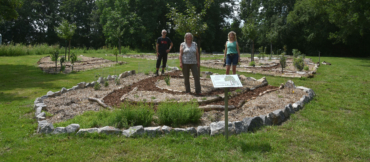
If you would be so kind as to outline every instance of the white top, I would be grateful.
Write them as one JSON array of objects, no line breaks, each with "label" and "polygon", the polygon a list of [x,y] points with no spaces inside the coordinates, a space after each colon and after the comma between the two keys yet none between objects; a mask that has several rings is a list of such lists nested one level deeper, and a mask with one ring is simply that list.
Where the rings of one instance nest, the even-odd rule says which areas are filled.
[{"label": "white top", "polygon": [[183,48],[182,63],[185,64],[197,64],[196,51],[197,45],[194,41],[189,48],[188,45],[184,42],[182,43],[181,44],[181,45]]}]

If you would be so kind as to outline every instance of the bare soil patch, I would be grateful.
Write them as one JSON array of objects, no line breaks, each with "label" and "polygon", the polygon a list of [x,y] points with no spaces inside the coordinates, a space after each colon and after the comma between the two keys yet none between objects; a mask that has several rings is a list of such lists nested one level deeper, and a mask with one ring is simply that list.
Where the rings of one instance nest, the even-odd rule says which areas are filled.
[{"label": "bare soil patch", "polygon": [[[113,66],[117,64],[121,65],[126,63],[121,61],[117,62],[112,61],[101,58],[92,57],[88,57],[80,55],[79,57],[78,55],[78,61],[75,62],[73,66],[73,71],[83,71],[87,70],[100,68],[105,67]],[[60,63],[58,60],[57,66],[57,70],[55,70],[55,62],[51,60],[51,56],[47,56],[42,58],[37,62],[39,68],[46,73],[60,73]],[[66,67],[64,73],[68,73],[72,72],[72,66],[71,62],[66,62],[62,64]]]}]

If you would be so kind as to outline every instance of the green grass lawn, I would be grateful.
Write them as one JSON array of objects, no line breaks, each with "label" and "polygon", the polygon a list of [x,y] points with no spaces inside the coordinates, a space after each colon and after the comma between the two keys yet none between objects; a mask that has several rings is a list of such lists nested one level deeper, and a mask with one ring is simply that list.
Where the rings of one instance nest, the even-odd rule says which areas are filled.
[{"label": "green grass lawn", "polygon": [[[127,138],[120,136],[111,136],[95,134],[85,136],[67,135],[46,135],[34,134],[38,124],[34,118],[33,102],[36,98],[46,94],[49,90],[57,91],[64,87],[69,88],[82,81],[92,82],[97,74],[116,74],[130,70],[144,71],[155,67],[155,61],[119,58],[119,61],[129,62],[124,65],[69,74],[45,74],[37,67],[36,62],[43,56],[37,55],[9,57],[0,57],[0,161],[255,161],[370,161],[370,72],[370,58],[354,58],[324,57],[320,58],[333,64],[330,66],[321,66],[314,78],[292,79],[296,84],[312,88],[317,96],[299,112],[293,115],[282,126],[267,126],[256,132],[231,136],[227,142],[223,136],[210,137],[206,136],[194,138],[187,135],[170,135],[157,138]],[[276,86],[288,80],[288,78],[266,76],[269,84]],[[88,56],[101,57],[113,60],[116,58],[99,54],[84,54]],[[226,70],[217,70],[205,68],[201,68],[202,71],[210,71],[224,74]],[[250,74],[243,75],[260,78],[264,75]],[[173,60],[170,66],[178,66],[178,60]],[[318,62],[318,57],[311,57],[314,62]]]}]

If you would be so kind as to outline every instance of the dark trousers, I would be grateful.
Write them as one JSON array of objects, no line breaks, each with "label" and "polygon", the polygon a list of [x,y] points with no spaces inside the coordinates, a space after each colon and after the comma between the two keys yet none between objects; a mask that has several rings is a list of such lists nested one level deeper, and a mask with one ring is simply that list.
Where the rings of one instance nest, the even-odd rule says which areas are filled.
[{"label": "dark trousers", "polygon": [[166,66],[168,54],[166,53],[160,53],[157,59],[156,66],[156,68],[159,68],[162,60],[163,60],[162,68],[165,68]]},{"label": "dark trousers", "polygon": [[200,78],[200,76],[198,72],[198,68],[197,64],[183,64],[182,73],[183,71],[184,80],[185,84],[185,88],[187,93],[190,92],[190,84],[189,79],[190,71],[191,69],[194,79],[195,89],[195,93],[201,93]]}]

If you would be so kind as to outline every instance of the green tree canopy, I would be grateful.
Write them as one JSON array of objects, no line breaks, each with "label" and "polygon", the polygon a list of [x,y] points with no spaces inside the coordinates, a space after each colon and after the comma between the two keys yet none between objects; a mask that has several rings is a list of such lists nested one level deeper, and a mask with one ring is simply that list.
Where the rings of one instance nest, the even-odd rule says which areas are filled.
[{"label": "green tree canopy", "polygon": [[67,20],[63,20],[61,24],[59,25],[61,26],[55,27],[55,30],[58,36],[59,37],[61,38],[69,41],[69,45],[68,60],[70,59],[70,43],[73,36],[75,32],[76,26],[75,24],[70,24]]},{"label": "green tree canopy", "polygon": [[22,6],[22,1],[20,0],[1,0],[0,3],[0,21],[3,20],[8,20],[17,19],[18,15],[18,11],[17,13],[16,9]]}]

